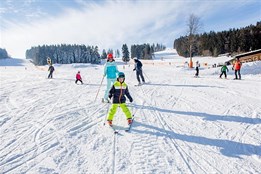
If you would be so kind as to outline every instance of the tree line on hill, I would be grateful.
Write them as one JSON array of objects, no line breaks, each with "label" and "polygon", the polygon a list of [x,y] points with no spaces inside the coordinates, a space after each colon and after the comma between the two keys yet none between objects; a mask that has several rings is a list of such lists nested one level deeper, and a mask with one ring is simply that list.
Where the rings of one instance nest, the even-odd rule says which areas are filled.
[{"label": "tree line on hill", "polygon": [[[228,54],[232,55],[244,52],[247,52],[252,50],[261,49],[261,22],[257,22],[256,25],[251,25],[243,28],[237,29],[233,28],[228,31],[224,31],[218,32],[211,31],[208,33],[204,32],[203,34],[195,34],[192,46],[192,56],[217,56],[221,54]],[[174,47],[177,51],[180,56],[189,57],[190,55],[188,40],[189,40],[189,36],[182,36],[179,38],[174,40]]]},{"label": "tree line on hill", "polygon": [[52,63],[64,64],[79,63],[100,63],[100,55],[98,51],[98,47],[96,46],[91,46],[79,45],[73,44],[75,45],[66,44],[63,44],[59,45],[52,45],[48,46],[46,45],[34,47],[31,47],[31,49],[26,50],[26,59],[32,59],[35,64],[38,65],[46,65],[47,63],[47,58],[50,58],[52,61]]},{"label": "tree line on hill", "polygon": [[[120,51],[117,49],[115,52],[112,48],[107,50],[103,49],[101,55],[99,54],[98,50],[98,46],[92,46],[78,45],[63,44],[59,45],[47,45],[32,47],[26,51],[26,59],[30,59],[37,65],[47,65],[47,58],[51,59],[53,64],[56,63],[60,64],[81,63],[100,63],[102,59],[106,59],[108,53],[112,53],[116,57],[120,57]],[[144,44],[140,45],[131,45],[131,58],[137,57],[139,59],[152,59],[154,52],[163,50],[167,47],[161,44]],[[127,44],[123,44],[122,49],[122,60],[127,63],[130,59],[130,53]]]},{"label": "tree line on hill", "polygon": [[6,50],[7,49],[4,49],[0,48],[0,59],[2,59],[9,58],[8,54]]},{"label": "tree line on hill", "polygon": [[124,62],[128,62],[130,59],[130,57],[133,58],[135,57],[139,59],[152,59],[154,55],[154,52],[161,51],[166,49],[166,46],[156,43],[158,44],[153,44],[151,45],[147,43],[148,44],[143,43],[145,44],[137,44],[131,45],[131,48],[130,53],[126,44],[123,44],[122,49],[122,59]]},{"label": "tree line on hill", "polygon": [[137,57],[139,59],[152,59],[153,57],[153,53],[158,51],[162,51],[166,49],[166,46],[157,43],[156,45],[154,44],[150,45],[150,44],[132,45],[131,46],[131,58]]}]

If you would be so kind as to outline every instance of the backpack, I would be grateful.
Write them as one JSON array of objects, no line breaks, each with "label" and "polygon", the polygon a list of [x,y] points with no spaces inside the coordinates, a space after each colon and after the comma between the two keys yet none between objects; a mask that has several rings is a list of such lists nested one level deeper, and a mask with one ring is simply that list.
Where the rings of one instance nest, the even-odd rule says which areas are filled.
[{"label": "backpack", "polygon": [[141,69],[142,65],[143,66],[141,62],[139,60],[137,63],[137,68],[140,69]]}]

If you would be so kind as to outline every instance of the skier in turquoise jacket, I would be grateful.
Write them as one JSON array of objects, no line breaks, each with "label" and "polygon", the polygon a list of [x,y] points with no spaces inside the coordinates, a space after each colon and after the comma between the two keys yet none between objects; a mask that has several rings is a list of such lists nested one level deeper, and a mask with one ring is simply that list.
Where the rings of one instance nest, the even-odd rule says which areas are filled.
[{"label": "skier in turquoise jacket", "polygon": [[116,64],[114,59],[113,58],[113,54],[109,53],[107,56],[107,63],[105,64],[104,71],[104,77],[107,76],[107,88],[106,88],[103,100],[103,102],[109,102],[108,97],[108,95],[109,91],[116,80],[117,76],[118,71],[119,72]]}]

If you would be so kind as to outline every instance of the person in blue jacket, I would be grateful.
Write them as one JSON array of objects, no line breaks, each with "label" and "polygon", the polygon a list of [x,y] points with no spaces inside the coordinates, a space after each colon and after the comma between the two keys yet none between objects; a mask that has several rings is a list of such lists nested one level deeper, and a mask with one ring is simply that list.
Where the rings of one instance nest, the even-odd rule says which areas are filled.
[{"label": "person in blue jacket", "polygon": [[116,64],[114,59],[113,58],[113,54],[109,53],[107,56],[107,61],[104,68],[104,77],[107,76],[107,88],[106,88],[103,100],[103,102],[109,102],[108,95],[109,91],[116,80],[117,78],[117,73],[119,72]]}]

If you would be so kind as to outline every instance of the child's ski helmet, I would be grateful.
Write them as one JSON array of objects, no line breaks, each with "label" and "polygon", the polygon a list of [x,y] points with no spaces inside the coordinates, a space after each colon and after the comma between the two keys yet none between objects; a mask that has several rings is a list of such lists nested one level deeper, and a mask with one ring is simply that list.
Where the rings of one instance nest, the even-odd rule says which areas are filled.
[{"label": "child's ski helmet", "polygon": [[125,74],[123,72],[119,72],[118,74],[118,78],[125,78]]}]

